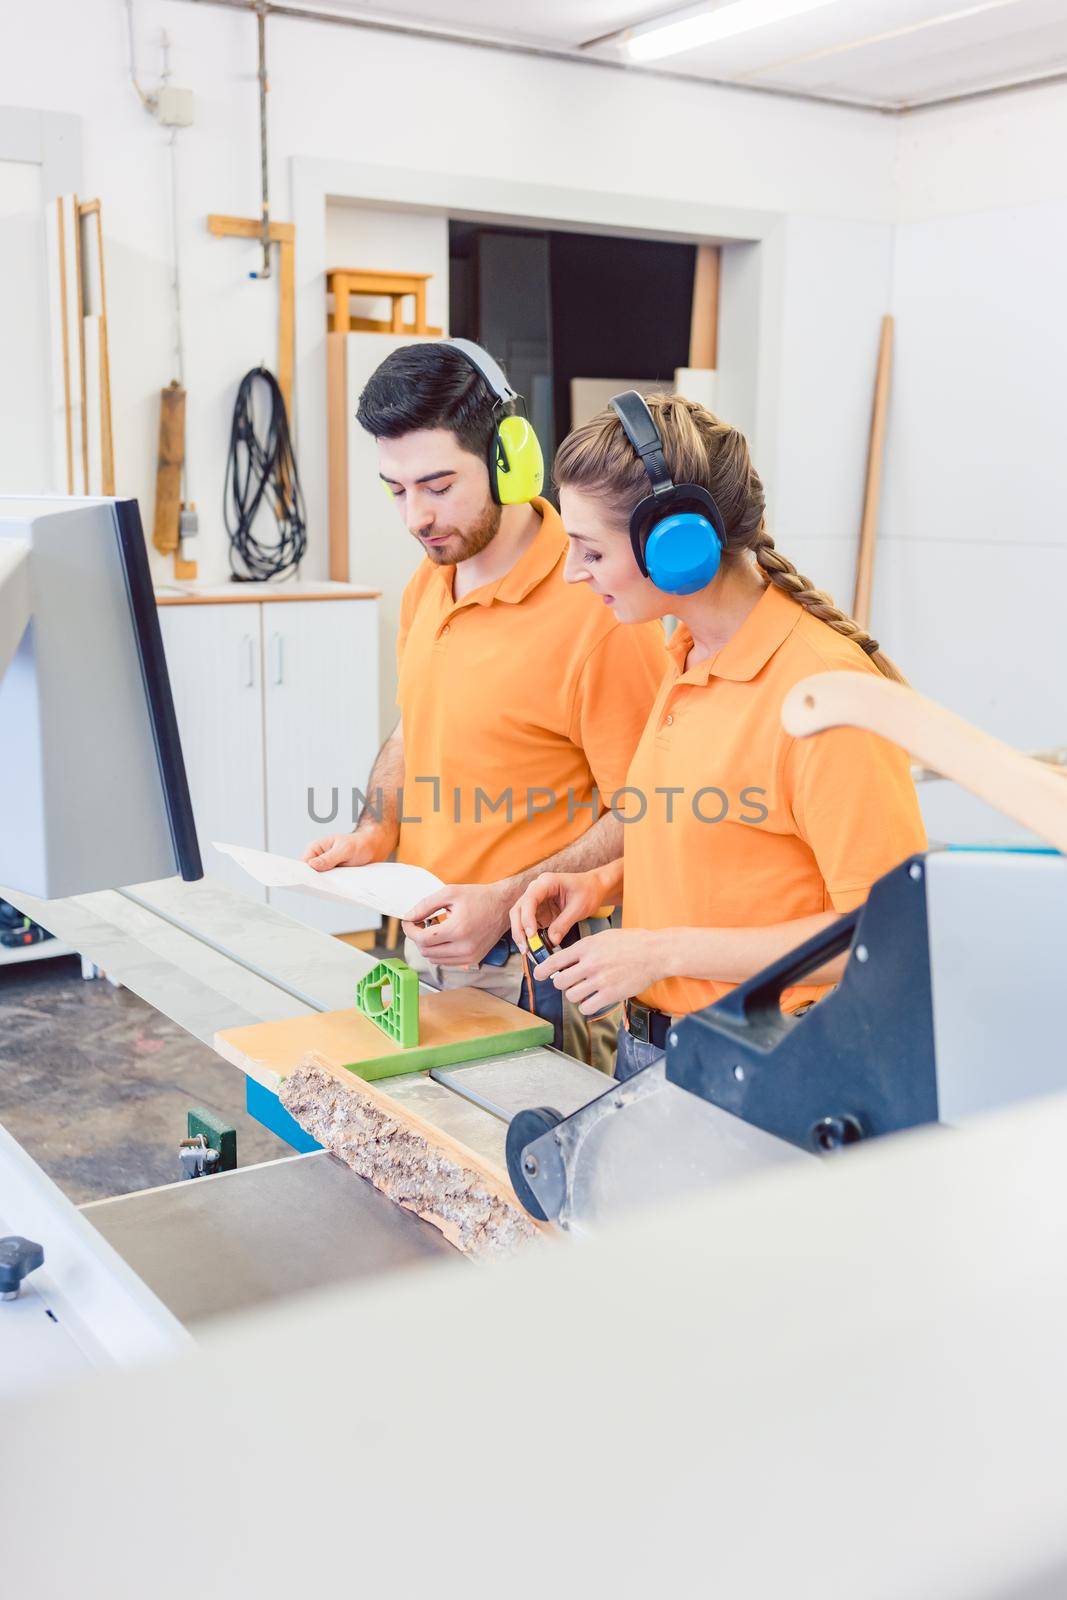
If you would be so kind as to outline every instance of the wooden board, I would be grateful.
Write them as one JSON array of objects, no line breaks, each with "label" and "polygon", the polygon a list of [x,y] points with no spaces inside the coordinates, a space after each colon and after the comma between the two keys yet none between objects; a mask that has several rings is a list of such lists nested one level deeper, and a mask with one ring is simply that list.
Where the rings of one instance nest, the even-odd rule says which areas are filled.
[{"label": "wooden board", "polygon": [[863,508],[852,611],[853,618],[866,630],[870,624],[875,548],[887,425],[892,361],[894,321],[888,314],[882,321],[870,430]]},{"label": "wooden board", "polygon": [[52,276],[58,301],[53,322],[59,335],[58,367],[62,382],[59,390],[63,411],[66,493],[76,495],[87,494],[83,429],[84,389],[78,205],[75,195],[59,196],[55,202],[55,220],[49,229],[50,247],[55,251],[55,267]]},{"label": "wooden board", "polygon": [[85,427],[88,449],[88,493],[114,496],[115,486],[106,301],[105,272],[101,201],[97,199],[77,204],[82,270],[82,309],[84,320],[86,415]]},{"label": "wooden board", "polygon": [[217,1052],[274,1093],[300,1060],[311,1052],[335,1074],[373,1081],[552,1042],[552,1025],[486,992],[468,987],[420,995],[419,1045],[405,1050],[396,1045],[375,1023],[355,1008],[321,1013],[223,1031],[214,1039]]},{"label": "wooden board", "polygon": [[[428,325],[421,330],[413,323],[404,323],[401,328],[395,330],[389,321],[359,316],[350,316],[348,320],[348,332],[367,332],[383,334],[391,334],[397,332],[407,335],[423,337],[441,337],[444,331],[440,326]],[[337,331],[334,326],[334,314],[330,312],[327,318],[327,329],[330,334]]]},{"label": "wooden board", "polygon": [[252,585],[233,585],[221,592],[210,587],[182,592],[157,591],[155,597],[157,606],[172,606],[232,604],[265,604],[313,601],[339,601],[377,599],[381,597],[381,590],[351,585],[338,589],[290,582],[284,585],[263,583]]},{"label": "wooden board", "polygon": [[719,246],[703,244],[697,247],[692,301],[689,367],[715,370],[717,363],[721,251]]},{"label": "wooden board", "polygon": [[327,400],[329,577],[333,580],[347,582],[349,578],[349,533],[347,378],[346,348],[348,335],[330,332],[327,336]]},{"label": "wooden board", "polygon": [[324,1058],[312,1052],[299,1061],[282,1085],[281,1104],[314,1139],[394,1201],[437,1227],[456,1248],[475,1258],[507,1255],[549,1231],[526,1213],[512,1189],[502,1160],[494,1162],[426,1119],[415,1105],[393,1097],[384,1086],[335,1072]]},{"label": "wooden board", "polygon": [[103,382],[102,322],[98,315],[86,315],[83,320],[83,337],[84,367],[87,401],[84,414],[84,425],[87,467],[87,493],[94,495],[103,494],[104,464],[104,440],[102,423],[103,417],[101,401]]},{"label": "wooden board", "polygon": [[157,460],[156,493],[153,530],[153,543],[158,550],[166,554],[177,552],[180,541],[181,475],[184,456],[186,390],[175,380],[161,391]]}]

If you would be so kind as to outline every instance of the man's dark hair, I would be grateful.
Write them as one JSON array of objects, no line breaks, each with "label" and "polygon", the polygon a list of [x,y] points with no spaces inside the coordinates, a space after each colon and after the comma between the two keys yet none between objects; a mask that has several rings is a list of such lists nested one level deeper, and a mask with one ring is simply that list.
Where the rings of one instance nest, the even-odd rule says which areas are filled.
[{"label": "man's dark hair", "polygon": [[360,396],[356,420],[375,438],[392,439],[417,430],[443,428],[452,432],[464,450],[483,459],[487,458],[496,418],[497,399],[484,379],[457,350],[444,342],[415,344],[394,350],[372,374]]}]

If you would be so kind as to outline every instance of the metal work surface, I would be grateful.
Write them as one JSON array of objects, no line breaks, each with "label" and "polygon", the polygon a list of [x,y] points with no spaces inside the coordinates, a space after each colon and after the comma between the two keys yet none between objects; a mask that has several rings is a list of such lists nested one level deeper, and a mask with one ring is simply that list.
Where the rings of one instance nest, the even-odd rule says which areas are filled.
[{"label": "metal work surface", "polygon": [[188,1336],[171,1313],[94,1229],[13,1138],[0,1125],[0,1236],[17,1235],[41,1245],[45,1262],[25,1279],[17,1300],[0,1302],[0,1398],[23,1394],[83,1367],[127,1365],[156,1359],[188,1344]]},{"label": "metal work surface", "polygon": [[378,1080],[376,1087],[388,1093],[391,1098],[427,1120],[495,1165],[504,1166],[507,1125],[497,1114],[486,1109],[425,1074],[409,1074],[400,1077]]},{"label": "metal work surface", "polygon": [[352,1005],[357,981],[375,964],[368,955],[209,879],[189,884],[177,878],[64,900],[40,901],[12,890],[0,890],[0,894],[194,1036],[211,1046],[215,1034],[224,1029]]},{"label": "metal work surface", "polygon": [[283,1299],[290,1295],[373,1277],[430,1260],[459,1257],[437,1230],[383,1196],[326,1153],[317,1152],[88,1205],[81,1212],[176,1317],[187,1326]]},{"label": "metal work surface", "polygon": [[517,1111],[536,1105],[550,1105],[567,1117],[611,1088],[612,1080],[589,1065],[550,1048],[535,1048],[507,1056],[493,1057],[481,1062],[449,1068],[432,1069],[430,1076],[433,1080],[507,1122]]},{"label": "metal work surface", "polygon": [[[176,878],[60,901],[42,902],[0,888],[0,893],[191,1034],[212,1046],[216,1032],[261,1021],[272,1021],[353,1006],[357,982],[377,965],[376,959],[210,879],[190,884]],[[540,1048],[432,1073],[382,1081],[391,1094],[412,1104],[444,1130],[491,1160],[502,1162],[506,1122],[517,1108],[549,1102],[566,1114],[603,1092],[609,1081],[593,1069],[552,1049]]]}]

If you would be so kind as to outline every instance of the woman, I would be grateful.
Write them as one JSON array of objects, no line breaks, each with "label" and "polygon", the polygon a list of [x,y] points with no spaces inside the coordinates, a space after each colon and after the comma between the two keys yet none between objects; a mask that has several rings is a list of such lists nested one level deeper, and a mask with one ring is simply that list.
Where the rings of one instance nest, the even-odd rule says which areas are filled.
[{"label": "woman", "polygon": [[[614,809],[625,823],[623,857],[591,872],[541,874],[511,910],[512,931],[520,946],[540,927],[555,945],[574,924],[604,904],[623,902],[622,924],[558,950],[536,968],[537,980],[552,981],[587,1015],[625,999],[615,1076],[625,1079],[661,1056],[672,1020],[704,1007],[864,901],[874,881],[927,843],[905,753],[870,734],[844,729],[797,741],[782,730],[779,712],[788,689],[810,674],[832,670],[877,672],[901,682],[901,675],[872,638],[778,552],[764,518],[764,492],[741,433],[681,396],[623,397],[562,443],[553,468],[570,545],[564,577],[590,586],[626,624],[675,615],[666,674]],[[817,1001],[842,974],[843,955],[782,996],[786,1011]],[[681,537],[683,560],[669,560],[671,534]],[[657,561],[654,547],[661,537],[669,559]],[[659,506],[683,514],[664,522]]]}]

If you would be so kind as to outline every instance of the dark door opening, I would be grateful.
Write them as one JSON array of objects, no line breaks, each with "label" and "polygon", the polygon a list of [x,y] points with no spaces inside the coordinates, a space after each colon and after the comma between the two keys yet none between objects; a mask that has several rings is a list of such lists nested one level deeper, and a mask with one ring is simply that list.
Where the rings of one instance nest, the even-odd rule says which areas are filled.
[{"label": "dark door opening", "polygon": [[[450,332],[479,341],[503,363],[515,388],[523,395],[548,459],[575,422],[572,404],[575,380],[617,380],[619,389],[632,381],[673,387],[675,369],[688,365],[697,246],[623,237],[450,223]],[[594,392],[580,385],[579,394]]]}]

